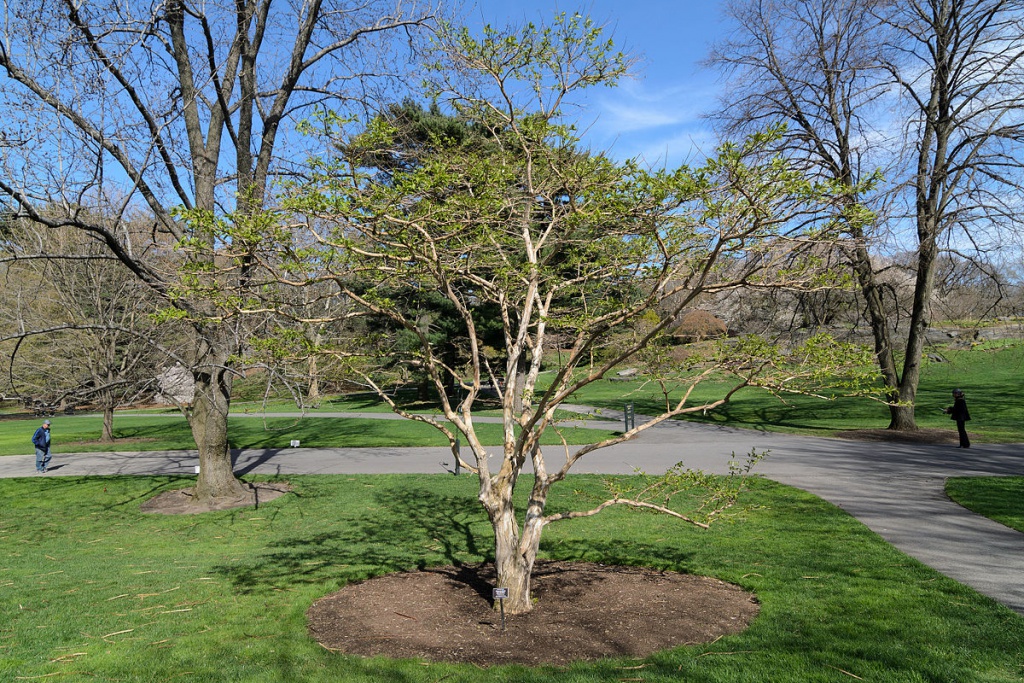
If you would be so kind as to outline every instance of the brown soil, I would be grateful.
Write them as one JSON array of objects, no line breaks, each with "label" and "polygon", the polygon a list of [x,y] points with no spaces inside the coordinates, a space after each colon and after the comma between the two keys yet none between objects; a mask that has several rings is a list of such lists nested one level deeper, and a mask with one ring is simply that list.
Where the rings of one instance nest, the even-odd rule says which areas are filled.
[{"label": "brown soil", "polygon": [[437,568],[384,576],[348,586],[314,604],[307,613],[311,635],[326,648],[348,654],[472,663],[483,666],[510,663],[563,665],[574,661],[616,657],[643,657],[667,648],[706,642],[744,630],[760,610],[754,595],[715,579],[637,567],[619,567],[588,563],[538,562],[533,581],[534,608],[529,614],[506,617],[506,631],[501,630],[501,615],[490,606],[494,575],[492,565]]},{"label": "brown soil", "polygon": [[853,440],[918,443],[940,445],[948,444],[953,445],[958,444],[958,436],[956,432],[939,429],[920,429],[913,431],[900,431],[885,429],[863,429],[838,432],[836,437]]},{"label": "brown soil", "polygon": [[211,503],[197,503],[194,498],[194,488],[189,488],[166,491],[142,503],[140,507],[142,512],[161,514],[192,514],[245,507],[258,508],[259,505],[275,499],[292,490],[291,486],[283,481],[273,483],[242,483],[248,489],[248,495],[235,499],[215,501]]}]

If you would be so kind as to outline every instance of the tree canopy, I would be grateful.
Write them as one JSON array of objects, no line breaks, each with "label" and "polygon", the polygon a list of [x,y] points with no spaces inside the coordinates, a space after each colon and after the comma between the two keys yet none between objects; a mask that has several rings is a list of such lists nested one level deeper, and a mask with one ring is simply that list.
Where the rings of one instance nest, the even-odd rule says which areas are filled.
[{"label": "tree canopy", "polygon": [[[680,467],[641,491],[611,491],[608,500],[585,512],[545,514],[547,494],[585,454],[629,438],[670,417],[717,406],[741,386],[760,385],[778,391],[802,391],[819,379],[866,360],[861,352],[820,337],[791,352],[753,338],[721,346],[684,365],[666,362],[658,346],[682,312],[702,295],[739,288],[823,288],[836,284],[815,255],[816,247],[833,239],[838,224],[862,219],[856,206],[834,200],[834,185],[813,182],[767,151],[778,133],[770,131],[724,147],[704,167],[654,171],[583,148],[562,109],[566,98],[596,83],[612,83],[626,71],[628,59],[614,51],[596,26],[580,16],[560,15],[550,26],[484,30],[481,37],[445,25],[437,34],[429,95],[442,109],[426,110],[437,125],[409,127],[409,117],[426,111],[406,104],[351,134],[336,128],[327,146],[334,152],[314,159],[312,174],[292,186],[276,229],[264,232],[256,253],[270,278],[301,288],[329,280],[369,318],[378,320],[377,333],[338,353],[371,354],[424,371],[439,395],[444,420],[404,411],[392,400],[374,362],[363,366],[363,377],[399,414],[429,423],[447,435],[455,457],[480,480],[479,497],[494,527],[499,584],[510,589],[509,610],[530,610],[529,578],[545,525],[621,504],[654,509],[703,525],[735,501],[736,483],[721,485]],[[560,459],[546,454],[539,437],[559,425],[556,409],[576,391],[628,362],[640,362],[666,389],[666,410],[652,421],[601,443],[559,449]],[[498,394],[506,437],[498,454],[478,440],[473,417],[490,391]],[[697,405],[669,396],[669,385],[691,387],[719,370],[733,373],[737,381],[715,403]],[[413,313],[409,291],[443,297],[447,323],[457,329],[458,353],[450,353],[452,334],[439,335],[431,317]],[[712,486],[706,503],[690,515],[671,508],[673,495],[696,484]],[[527,467],[536,474],[525,516],[517,518],[511,495]],[[497,325],[500,353],[490,354],[484,330]]]}]

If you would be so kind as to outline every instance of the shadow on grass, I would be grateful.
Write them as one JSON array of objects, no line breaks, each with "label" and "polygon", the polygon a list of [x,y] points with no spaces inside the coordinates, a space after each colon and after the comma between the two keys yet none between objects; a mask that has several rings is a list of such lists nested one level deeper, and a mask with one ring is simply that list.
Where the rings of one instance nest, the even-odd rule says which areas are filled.
[{"label": "shadow on grass", "polygon": [[[213,570],[228,578],[244,594],[303,584],[316,584],[339,580],[353,582],[388,573],[448,565],[455,566],[460,579],[488,597],[490,587],[477,577],[477,571],[466,569],[466,564],[493,563],[492,529],[480,504],[471,496],[448,495],[427,491],[391,487],[373,494],[373,504],[357,513],[305,533],[297,533],[269,544],[263,552],[242,563],[215,566]],[[598,541],[582,539],[545,543],[542,547],[543,554],[558,560],[596,562],[613,565],[644,566],[683,572],[689,569],[691,554],[678,548],[613,539]]]},{"label": "shadow on grass", "polygon": [[[113,513],[119,516],[134,519],[136,515],[143,515],[139,507],[141,503],[165,491],[186,487],[194,484],[194,478],[184,477],[176,475],[141,477],[123,475],[55,476],[40,475],[33,478],[0,480],[0,498],[3,498],[3,489],[9,484],[16,487],[18,498],[31,501],[34,516],[66,515],[69,509],[75,509],[78,516],[82,517],[102,513]],[[12,519],[22,511],[18,508],[9,507],[5,512]],[[146,485],[140,487],[140,481]]]},{"label": "shadow on grass", "polygon": [[307,419],[268,417],[263,419],[233,418],[228,422],[231,432],[230,445],[231,449],[280,449],[288,447],[291,440],[298,440],[306,447],[336,447],[411,446],[415,445],[438,446],[446,443],[443,437],[431,427],[407,421],[372,419],[319,418],[313,417]]},{"label": "shadow on grass", "polygon": [[115,428],[115,435],[116,439],[112,446],[117,446],[117,440],[124,439],[144,439],[152,441],[172,441],[182,439],[191,440],[191,433],[187,423],[184,419],[178,420],[165,420],[157,422],[143,422],[144,418],[135,418],[136,424],[122,424],[127,420],[122,420]]},{"label": "shadow on grass", "polygon": [[247,593],[301,583],[317,583],[336,578],[352,581],[386,573],[443,564],[460,566],[466,562],[480,562],[492,551],[480,547],[490,528],[479,504],[471,498],[394,488],[374,494],[375,505],[359,516],[342,519],[336,529],[298,535],[271,543],[265,552],[245,564],[216,566],[214,570],[228,577],[240,591]]},{"label": "shadow on grass", "polygon": [[602,541],[590,539],[580,539],[546,542],[542,541],[541,550],[552,559],[576,562],[593,562],[607,565],[628,566],[640,566],[667,571],[690,573],[694,554],[677,547],[633,542],[626,538]]}]

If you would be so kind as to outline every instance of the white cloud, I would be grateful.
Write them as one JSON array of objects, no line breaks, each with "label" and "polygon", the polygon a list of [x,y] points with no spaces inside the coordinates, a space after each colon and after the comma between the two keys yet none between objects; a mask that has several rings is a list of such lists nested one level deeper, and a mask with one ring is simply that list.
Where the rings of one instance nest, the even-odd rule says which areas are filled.
[{"label": "white cloud", "polygon": [[673,165],[689,161],[697,162],[713,151],[715,145],[709,124],[701,116],[715,105],[716,88],[710,85],[653,84],[647,81],[629,80],[614,89],[604,90],[592,97],[584,112],[593,122],[586,127],[585,138],[596,147],[610,151],[612,155],[621,158],[639,158],[652,165]]},{"label": "white cloud", "polygon": [[660,136],[646,136],[641,140],[629,141],[629,144],[617,145],[612,149],[614,155],[619,156],[618,152],[628,146],[630,154],[624,156],[634,157],[651,167],[675,167],[682,164],[699,165],[714,151],[717,143],[712,132],[705,130],[687,129]]},{"label": "white cloud", "polygon": [[605,102],[601,105],[601,115],[597,122],[596,127],[600,129],[616,130],[622,132],[630,132],[680,124],[683,119],[676,113],[665,111],[660,111],[652,107],[631,102]]}]

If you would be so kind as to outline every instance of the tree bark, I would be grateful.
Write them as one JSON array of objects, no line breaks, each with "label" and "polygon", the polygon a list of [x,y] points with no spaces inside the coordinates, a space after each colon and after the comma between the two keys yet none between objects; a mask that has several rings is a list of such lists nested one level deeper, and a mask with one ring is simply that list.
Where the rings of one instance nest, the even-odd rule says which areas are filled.
[{"label": "tree bark", "polygon": [[501,507],[491,518],[495,540],[495,567],[497,575],[496,587],[508,589],[508,597],[504,602],[504,610],[510,614],[522,614],[532,610],[531,589],[531,579],[535,555],[531,557],[521,551],[519,530],[511,503]]},{"label": "tree bark", "polygon": [[105,405],[103,408],[103,420],[101,441],[104,443],[111,443],[114,441],[113,432],[113,421],[114,411],[113,406]]},{"label": "tree bark", "polygon": [[199,452],[200,468],[194,493],[196,502],[204,502],[216,499],[237,499],[247,495],[246,489],[234,475],[228,439],[228,413],[230,408],[232,376],[225,362],[215,362],[216,358],[208,353],[207,364],[198,365],[193,372],[195,383],[195,392],[192,405],[188,412],[189,424]]},{"label": "tree bark", "polygon": [[531,593],[531,578],[544,525],[543,515],[549,486],[538,477],[535,483],[525,515],[525,520],[521,530],[517,520],[511,498],[514,486],[498,484],[493,487],[483,502],[492,524],[495,541],[495,566],[497,577],[496,587],[508,589],[508,596],[503,605],[507,614],[524,614],[534,609]]},{"label": "tree bark", "polygon": [[891,389],[886,395],[890,413],[890,422],[888,429],[899,431],[912,431],[917,429],[914,405],[901,403],[904,388],[916,396],[916,382],[912,388],[904,385],[896,361],[889,329],[889,323],[868,250],[863,246],[864,238],[863,232],[859,229],[852,234],[857,245],[850,258],[861,292],[865,299],[868,320],[872,333],[876,358],[885,386]]}]

